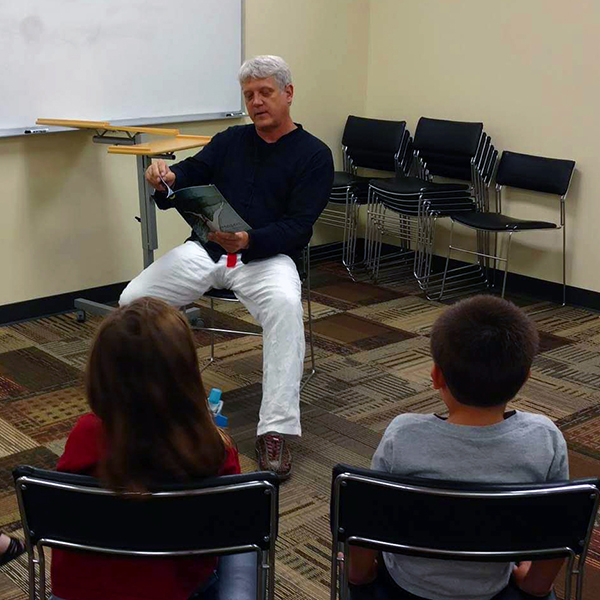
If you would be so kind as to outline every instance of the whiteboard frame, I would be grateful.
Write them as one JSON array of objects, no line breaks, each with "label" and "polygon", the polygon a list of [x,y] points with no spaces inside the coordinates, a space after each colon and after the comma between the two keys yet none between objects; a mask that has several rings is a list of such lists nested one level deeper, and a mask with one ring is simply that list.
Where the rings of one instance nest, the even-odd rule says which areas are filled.
[{"label": "whiteboard frame", "polygon": [[[111,125],[120,126],[130,126],[161,125],[166,124],[238,119],[248,116],[244,109],[245,105],[242,93],[240,89],[240,110],[231,112],[204,113],[159,117],[114,120],[110,121]],[[38,125],[34,124],[24,127],[0,129],[0,138],[21,136],[28,137],[38,137],[45,134],[77,131],[77,128]],[[241,46],[240,67],[245,59],[245,33],[246,25],[245,12],[246,0],[240,0],[241,16]],[[30,130],[34,133],[25,133]]]}]

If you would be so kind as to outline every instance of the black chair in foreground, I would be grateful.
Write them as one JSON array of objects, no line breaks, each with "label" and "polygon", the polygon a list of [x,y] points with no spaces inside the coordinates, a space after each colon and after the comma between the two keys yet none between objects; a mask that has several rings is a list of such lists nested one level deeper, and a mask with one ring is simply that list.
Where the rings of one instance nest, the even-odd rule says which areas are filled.
[{"label": "black chair in foreground", "polygon": [[[13,472],[28,554],[29,568],[29,596],[31,600],[38,598],[46,599],[46,581],[44,547],[126,556],[149,557],[169,557],[199,555],[222,555],[249,552],[257,553],[257,600],[274,597],[275,542],[277,537],[279,480],[273,473],[264,472],[209,478],[193,485],[173,485],[156,492],[140,494],[120,494],[101,487],[96,479],[86,476],[61,473],[23,466]],[[168,527],[157,527],[168,516]],[[39,569],[39,585],[37,581],[36,565]]]},{"label": "black chair in foreground", "polygon": [[[485,258],[494,260],[494,269],[497,261],[505,263],[501,296],[504,297],[509,264],[512,233],[535,230],[562,229],[562,276],[563,298],[562,304],[566,305],[566,219],[565,200],[575,166],[575,161],[541,157],[504,151],[500,160],[496,177],[496,212],[472,212],[452,215],[452,223],[445,270],[442,282],[441,297],[446,285],[451,250],[482,257],[482,250],[473,251],[452,246],[452,238],[455,222],[487,234],[492,233],[497,234],[494,254]],[[502,190],[505,186],[560,196],[559,223],[519,219],[502,214]],[[507,233],[506,256],[502,257],[497,254],[497,237],[498,233]]]},{"label": "black chair in foreground", "polygon": [[331,564],[331,600],[344,599],[348,598],[348,577],[344,562],[351,544],[406,555],[449,560],[500,562],[546,559],[564,557],[568,559],[565,586],[565,598],[570,600],[572,585],[576,590],[575,599],[581,600],[584,565],[600,497],[600,479],[592,478],[556,483],[521,485],[494,485],[461,483],[414,478],[402,478],[389,474],[337,464],[333,469],[331,515],[331,525],[333,538]]},{"label": "black chair in foreground", "polygon": [[[369,177],[358,175],[358,168],[386,171],[399,175],[406,175],[410,159],[409,146],[410,136],[406,128],[406,122],[366,118],[350,115],[347,119],[342,138],[343,171],[336,171],[329,200],[330,205],[323,210],[318,222],[338,228],[343,228],[342,262],[352,277],[356,260],[356,248],[358,228],[359,207],[367,203]],[[320,249],[320,258],[330,258],[333,253]]]}]

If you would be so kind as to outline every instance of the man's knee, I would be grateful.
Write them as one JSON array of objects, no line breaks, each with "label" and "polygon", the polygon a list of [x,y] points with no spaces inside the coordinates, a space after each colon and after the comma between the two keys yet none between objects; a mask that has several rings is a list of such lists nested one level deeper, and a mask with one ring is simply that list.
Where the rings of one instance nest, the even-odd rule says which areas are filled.
[{"label": "man's knee", "polygon": [[283,315],[302,314],[303,309],[302,304],[301,295],[299,291],[294,290],[278,289],[272,296],[269,303],[271,310]]}]

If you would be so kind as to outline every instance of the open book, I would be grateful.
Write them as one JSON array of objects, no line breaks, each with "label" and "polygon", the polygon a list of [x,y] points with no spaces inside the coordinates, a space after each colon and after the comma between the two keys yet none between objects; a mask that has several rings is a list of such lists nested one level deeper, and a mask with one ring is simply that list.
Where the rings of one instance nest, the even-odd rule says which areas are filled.
[{"label": "open book", "polygon": [[168,199],[177,200],[174,204],[177,210],[192,228],[194,232],[204,244],[208,241],[208,233],[212,231],[233,232],[249,231],[251,228],[238,214],[215,186],[211,184],[184,188],[168,194]]}]

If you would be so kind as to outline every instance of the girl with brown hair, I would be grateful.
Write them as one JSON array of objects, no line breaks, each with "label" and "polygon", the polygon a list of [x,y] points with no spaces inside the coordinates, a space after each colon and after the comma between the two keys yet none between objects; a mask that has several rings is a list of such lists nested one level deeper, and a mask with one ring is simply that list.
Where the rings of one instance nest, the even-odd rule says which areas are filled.
[{"label": "girl with brown hair", "polygon": [[[110,489],[129,491],[147,491],[166,483],[192,481],[208,476],[236,474],[240,472],[237,450],[229,437],[216,427],[209,409],[201,378],[193,337],[187,321],[177,310],[157,299],[143,298],[112,312],[100,326],[91,351],[85,377],[86,393],[92,412],[80,418],[68,438],[64,452],[57,465],[57,470],[96,476]],[[211,557],[136,559],[54,550],[52,560],[52,586],[54,596],[71,600],[165,600],[185,600],[208,583],[217,568],[217,558]]]}]

